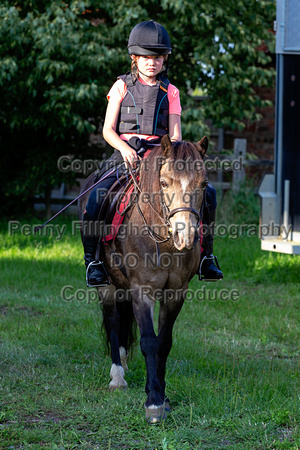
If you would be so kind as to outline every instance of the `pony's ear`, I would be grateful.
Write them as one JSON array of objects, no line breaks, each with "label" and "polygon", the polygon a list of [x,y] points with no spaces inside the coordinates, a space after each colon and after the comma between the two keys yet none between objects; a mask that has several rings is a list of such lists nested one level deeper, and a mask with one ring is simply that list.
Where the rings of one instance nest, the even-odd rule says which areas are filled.
[{"label": "pony's ear", "polygon": [[208,139],[205,135],[198,143],[199,147],[199,152],[201,153],[202,157],[204,156],[207,151],[208,147]]},{"label": "pony's ear", "polygon": [[166,135],[164,135],[161,140],[161,147],[164,157],[168,158],[170,155],[172,147],[172,144],[168,134]]}]

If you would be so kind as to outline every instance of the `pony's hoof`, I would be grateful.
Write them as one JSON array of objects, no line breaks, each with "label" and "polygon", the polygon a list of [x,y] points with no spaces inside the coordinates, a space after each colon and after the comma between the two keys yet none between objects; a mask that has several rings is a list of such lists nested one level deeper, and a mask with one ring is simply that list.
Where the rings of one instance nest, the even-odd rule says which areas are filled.
[{"label": "pony's hoof", "polygon": [[122,366],[114,364],[113,363],[111,369],[110,373],[110,377],[113,378],[109,384],[109,391],[112,392],[116,390],[126,389],[127,387],[127,383],[124,377],[125,372]]},{"label": "pony's hoof", "polygon": [[148,423],[153,424],[157,424],[159,423],[166,418],[165,410],[164,409],[164,405],[158,406],[152,405],[154,406],[146,407],[145,406],[146,414],[146,419]]}]

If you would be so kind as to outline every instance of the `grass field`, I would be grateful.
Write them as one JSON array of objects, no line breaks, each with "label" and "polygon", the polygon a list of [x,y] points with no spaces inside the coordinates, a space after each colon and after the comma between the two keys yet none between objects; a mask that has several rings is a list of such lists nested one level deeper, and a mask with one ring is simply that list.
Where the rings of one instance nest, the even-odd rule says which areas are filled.
[{"label": "grass field", "polygon": [[[171,449],[300,449],[299,374],[299,337],[300,257],[262,252],[258,237],[241,236],[236,240],[229,236],[216,238],[215,249],[226,278],[220,283],[200,284],[195,277],[189,287],[202,295],[186,301],[174,329],[174,342],[167,366],[167,393],[171,401],[172,410],[167,419],[158,426],[148,425],[144,418],[145,365],[138,346],[134,352],[126,378],[129,390],[110,394],[108,390],[110,362],[101,331],[101,310],[93,291],[85,288],[83,256],[79,234],[72,235],[70,218],[67,230],[60,241],[54,236],[27,236],[24,229],[9,236],[6,222],[1,224],[0,295],[0,380],[0,449]],[[221,301],[221,290],[236,293],[234,300]],[[68,300],[62,299],[62,289],[68,285]],[[64,218],[55,222],[62,226]]]}]

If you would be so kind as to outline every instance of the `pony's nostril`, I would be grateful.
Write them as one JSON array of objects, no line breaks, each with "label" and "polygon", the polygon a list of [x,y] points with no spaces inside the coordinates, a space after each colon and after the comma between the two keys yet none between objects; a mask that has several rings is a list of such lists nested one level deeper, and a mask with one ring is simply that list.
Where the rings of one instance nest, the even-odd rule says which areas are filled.
[{"label": "pony's nostril", "polygon": [[179,234],[177,229],[174,233],[173,231],[173,236],[174,242],[178,243],[179,241]]}]

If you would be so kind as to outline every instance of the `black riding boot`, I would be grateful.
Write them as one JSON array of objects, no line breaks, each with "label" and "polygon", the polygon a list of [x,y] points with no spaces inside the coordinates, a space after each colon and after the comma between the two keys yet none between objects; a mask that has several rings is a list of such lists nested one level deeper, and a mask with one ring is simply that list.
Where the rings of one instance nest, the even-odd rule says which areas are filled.
[{"label": "black riding boot", "polygon": [[[88,287],[95,287],[110,284],[107,273],[102,261],[96,262],[95,258],[99,237],[90,234],[86,232],[87,233],[83,233],[83,244],[85,256],[84,256],[86,268],[86,281]],[[87,222],[91,223],[91,220],[86,212],[84,215],[84,221],[87,226]]]},{"label": "black riding boot", "polygon": [[223,279],[223,274],[219,266],[217,259],[213,254],[213,244],[214,240],[213,231],[213,225],[215,221],[215,211],[209,213],[209,218],[207,226],[207,230],[205,230],[205,234],[202,245],[203,249],[199,269],[199,281],[215,281]]}]

